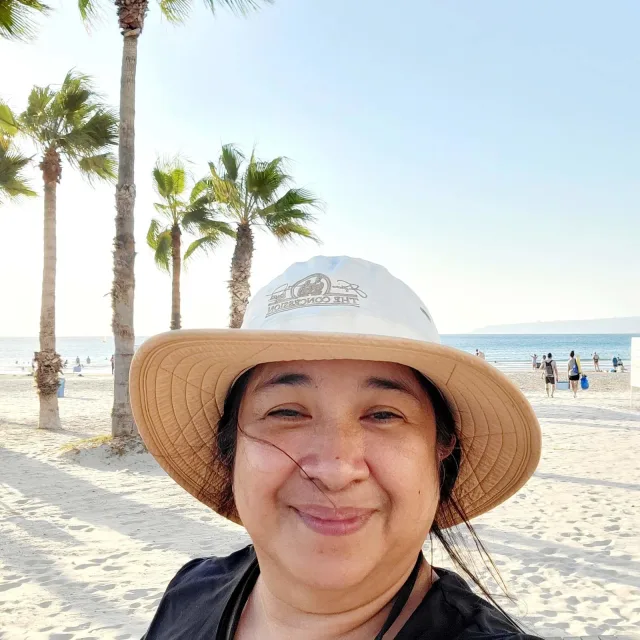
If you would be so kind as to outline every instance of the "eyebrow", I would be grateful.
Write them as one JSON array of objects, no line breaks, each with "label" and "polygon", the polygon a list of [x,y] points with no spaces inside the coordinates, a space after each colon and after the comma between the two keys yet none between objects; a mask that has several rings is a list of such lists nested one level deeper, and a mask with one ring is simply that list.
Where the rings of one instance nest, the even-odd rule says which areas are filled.
[{"label": "eyebrow", "polygon": [[417,399],[418,398],[414,390],[409,385],[402,381],[396,379],[376,377],[369,377],[363,386],[370,389],[385,390],[389,390],[398,391],[409,395]]},{"label": "eyebrow", "polygon": [[279,386],[303,386],[307,387],[312,385],[312,381],[309,375],[297,373],[280,373],[282,374],[277,374],[270,378],[262,382],[256,387],[255,392],[263,390],[270,387]]}]

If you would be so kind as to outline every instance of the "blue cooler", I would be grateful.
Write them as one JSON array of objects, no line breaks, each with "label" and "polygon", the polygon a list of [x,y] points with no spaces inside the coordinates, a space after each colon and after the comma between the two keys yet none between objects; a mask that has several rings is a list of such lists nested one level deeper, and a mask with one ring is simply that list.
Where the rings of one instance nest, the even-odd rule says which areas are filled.
[{"label": "blue cooler", "polygon": [[65,380],[64,378],[60,378],[58,384],[57,397],[60,398],[64,398]]}]

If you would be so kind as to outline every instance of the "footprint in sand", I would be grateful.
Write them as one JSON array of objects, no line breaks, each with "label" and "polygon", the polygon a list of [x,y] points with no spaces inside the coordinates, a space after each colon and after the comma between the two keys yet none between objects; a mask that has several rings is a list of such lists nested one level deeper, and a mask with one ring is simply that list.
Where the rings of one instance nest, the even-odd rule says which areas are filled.
[{"label": "footprint in sand", "polygon": [[584,543],[584,545],[582,546],[588,547],[592,547],[607,546],[611,544],[613,540],[609,539],[607,540],[603,540],[599,541],[597,540],[593,542],[588,543]]},{"label": "footprint in sand", "polygon": [[153,591],[149,589],[135,589],[127,592],[123,596],[123,600],[136,600],[141,598],[145,598],[147,596],[151,593],[153,593]]},{"label": "footprint in sand", "polygon": [[79,631],[84,630],[90,627],[91,623],[90,622],[86,622],[78,625],[74,627],[67,627],[62,631],[67,633],[68,632]]},{"label": "footprint in sand", "polygon": [[2,584],[0,584],[0,592],[8,591],[8,590],[20,587],[23,584],[27,582],[27,580],[25,579],[19,579],[21,580],[17,580],[14,582],[10,582]]}]

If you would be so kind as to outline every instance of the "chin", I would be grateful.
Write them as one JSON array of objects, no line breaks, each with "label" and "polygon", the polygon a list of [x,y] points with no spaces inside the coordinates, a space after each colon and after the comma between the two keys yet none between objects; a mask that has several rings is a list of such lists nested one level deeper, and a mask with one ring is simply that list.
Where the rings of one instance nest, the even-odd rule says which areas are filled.
[{"label": "chin", "polygon": [[370,557],[365,557],[359,554],[344,558],[337,554],[333,555],[317,552],[299,553],[296,558],[291,560],[290,570],[300,581],[317,590],[336,591],[353,588],[362,583],[371,572],[377,563]]},{"label": "chin", "polygon": [[312,534],[305,540],[301,540],[302,536],[298,536],[289,544],[285,545],[288,569],[297,579],[311,587],[323,590],[337,590],[354,587],[361,583],[382,560],[384,555],[382,549],[377,551],[360,536],[355,536],[349,541],[350,536],[331,538]]}]

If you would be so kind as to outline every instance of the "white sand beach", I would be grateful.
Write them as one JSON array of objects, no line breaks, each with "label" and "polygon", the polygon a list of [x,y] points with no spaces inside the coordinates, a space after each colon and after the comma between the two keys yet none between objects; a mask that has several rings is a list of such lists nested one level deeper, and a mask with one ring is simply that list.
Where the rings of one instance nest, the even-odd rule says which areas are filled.
[{"label": "white sand beach", "polygon": [[[141,637],[167,583],[181,565],[193,557],[225,554],[247,543],[247,535],[194,500],[170,480],[147,453],[114,454],[108,444],[78,452],[61,450],[67,445],[110,432],[110,375],[67,379],[66,397],[59,402],[64,432],[37,431],[37,401],[31,378],[0,377],[0,639],[121,640]],[[511,374],[531,400],[544,430],[543,458],[534,479],[510,501],[474,523],[496,562],[507,585],[518,601],[506,607],[528,627],[543,637],[634,636],[640,628],[640,392],[632,409],[629,404],[628,374],[590,374],[591,389],[574,399],[569,392],[558,392],[555,399],[546,399],[539,372]]]}]

